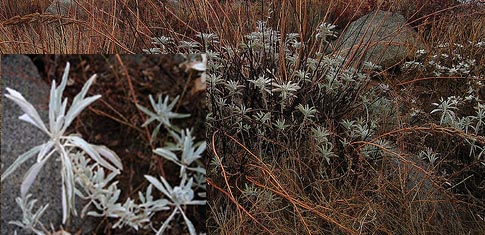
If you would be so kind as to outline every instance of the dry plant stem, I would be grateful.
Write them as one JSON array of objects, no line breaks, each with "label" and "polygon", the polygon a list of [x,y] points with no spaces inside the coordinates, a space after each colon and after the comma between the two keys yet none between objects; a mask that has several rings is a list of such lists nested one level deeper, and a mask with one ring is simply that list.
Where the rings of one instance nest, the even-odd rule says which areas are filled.
[{"label": "dry plant stem", "polygon": [[199,32],[200,31],[196,30],[185,22],[185,21],[181,19],[174,13],[169,9],[166,7],[165,6],[165,10],[169,13],[181,23],[186,27],[195,33]]},{"label": "dry plant stem", "polygon": [[485,78],[475,78],[471,77],[455,76],[438,76],[436,77],[430,77],[418,78],[408,81],[402,82],[395,85],[398,86],[402,86],[419,82],[424,81],[432,80],[437,79],[467,79],[479,81],[485,81]]},{"label": "dry plant stem", "polygon": [[[423,20],[429,18],[429,17],[437,15],[444,12],[454,10],[452,9],[458,8],[464,5],[465,4],[459,4],[457,5],[448,7],[444,9],[439,10],[429,14],[421,17],[410,22],[407,24],[412,24]],[[424,8],[424,5],[420,8],[421,10],[423,6]]]},{"label": "dry plant stem", "polygon": [[[208,27],[209,25],[209,19],[216,19],[216,22],[214,22],[215,25],[219,25],[215,28],[217,35],[224,35],[224,31],[220,31],[224,29],[223,23],[222,22],[212,4],[208,4],[212,12],[205,12],[206,20]],[[224,19],[222,20],[226,21],[230,21],[230,19],[226,12],[227,11],[224,11],[219,1],[216,1],[215,4],[219,10],[223,13]],[[237,35],[236,31],[234,28],[233,24],[229,24],[229,27],[226,28],[231,30],[230,34],[235,34]]]},{"label": "dry plant stem", "polygon": [[226,191],[215,184],[209,179],[207,179],[207,183],[218,190],[226,195],[229,199],[235,203],[238,208],[239,208],[245,213],[254,221],[270,234],[274,234],[271,231],[262,224],[255,218],[241,205],[240,205],[234,197],[232,192],[231,187],[228,181],[227,175],[225,169],[217,152],[215,146],[215,135],[216,135],[218,131],[217,131],[213,133],[212,138],[212,145],[213,151],[220,164],[220,165],[225,182],[229,192],[226,192]]},{"label": "dry plant stem", "polygon": [[[287,0],[284,0],[281,7],[280,18],[280,30],[281,34],[279,52],[279,59],[280,63],[279,64],[280,68],[279,70],[284,72],[282,80],[284,81],[288,81],[287,68],[286,68],[284,47],[285,43],[284,43],[286,32],[286,24],[287,26],[286,19],[287,15],[286,11],[287,7],[286,8]],[[297,64],[300,64],[299,60],[297,60]],[[300,32],[300,36],[302,34],[301,30]],[[294,67],[298,68],[298,65]]]},{"label": "dry plant stem", "polygon": [[[135,30],[134,40],[136,40],[137,36],[138,37],[140,36],[135,34],[144,34],[142,35],[148,38],[150,38],[152,37],[148,34],[140,30],[141,25],[140,24],[141,21],[139,15],[139,11],[138,4],[137,2],[137,11],[136,13],[132,11],[132,9],[128,6],[126,2],[122,2],[123,5],[128,12],[135,17],[136,21]],[[151,35],[154,34],[150,31],[149,27],[144,24],[141,26],[144,26],[144,30],[148,31]],[[131,27],[132,25],[131,24],[131,20],[130,23]],[[136,1],[138,2],[138,0]]]},{"label": "dry plant stem", "polygon": [[212,135],[212,145],[213,151],[217,159],[220,164],[222,170],[222,174],[229,192],[231,196],[232,198],[233,196],[233,194],[230,185],[228,181],[227,174],[223,166],[222,161],[218,154],[216,150],[215,141],[215,136],[219,130],[216,130]]},{"label": "dry plant stem", "polygon": [[[305,41],[304,38],[307,34],[307,24],[308,20],[307,11],[307,2],[308,1],[304,0],[302,4],[301,0],[298,5],[298,10],[299,28],[300,41],[303,42]],[[302,63],[305,49],[305,46],[303,46],[299,48],[298,53],[298,57],[297,62],[295,66],[295,69],[299,69],[301,64]],[[283,71],[287,72],[286,65],[285,64],[284,70]],[[279,44],[284,46],[284,43]],[[303,14],[302,12],[302,7],[303,8]],[[281,34],[284,35],[284,33]],[[283,48],[283,46],[280,47]],[[303,7],[301,6],[304,5]],[[282,39],[284,38],[283,36]]]},{"label": "dry plant stem", "polygon": [[[445,128],[435,124],[431,123],[430,122],[429,127],[424,126],[420,126],[408,127],[399,129],[384,133],[380,135],[369,141],[370,142],[374,142],[386,136],[394,135],[394,134],[410,132],[423,131],[427,131],[438,132],[446,134],[451,136],[456,135],[457,135],[465,139],[474,139],[479,143],[485,145],[485,137],[480,136],[472,134],[468,134],[460,130],[453,128]],[[361,141],[357,141],[355,142],[350,143],[352,144],[367,143],[369,142]],[[360,146],[356,149],[359,149],[364,146]]]},{"label": "dry plant stem", "polygon": [[[263,161],[254,154],[245,146],[233,137],[225,133],[224,135],[229,138],[238,145],[242,148],[254,158],[261,166],[257,166],[263,171],[261,172],[268,174],[270,179],[274,182],[272,183],[278,190],[270,188],[258,182],[250,177],[246,176],[247,180],[262,188],[267,189],[277,194],[292,203],[295,209],[299,206],[312,212],[316,215],[329,222],[338,226],[342,230],[350,234],[358,234],[357,231],[343,225],[338,222],[330,217],[315,209],[316,208],[327,210],[331,210],[332,209],[321,206],[311,205],[300,201],[289,195],[285,189],[279,182],[277,178],[267,166]],[[301,221],[306,225],[304,219],[298,211]],[[215,147],[214,142],[214,135],[213,138],[213,148]],[[306,228],[308,232],[308,228],[306,227]]]},{"label": "dry plant stem", "polygon": [[105,105],[111,110],[115,113],[120,117],[122,118],[124,122],[129,122],[126,117],[125,117],[119,112],[109,104],[106,101],[102,100],[101,102]]},{"label": "dry plant stem", "polygon": [[[193,80],[191,80],[192,78],[193,70],[190,70],[187,81],[185,82],[183,90],[180,96],[180,100],[183,100],[188,88],[189,83]],[[178,102],[178,103],[175,109],[175,112],[177,112],[181,104],[181,102]]]},{"label": "dry plant stem", "polygon": [[[58,21],[61,22],[61,27],[65,25],[71,24],[75,24],[80,27],[84,27],[89,29],[107,39],[115,44],[121,48],[128,53],[135,53],[126,46],[126,45],[121,42],[112,34],[104,32],[94,25],[104,25],[95,17],[91,17],[91,22],[87,22],[63,16],[55,15],[47,15],[36,13],[20,16],[15,16],[0,22],[0,29],[7,32],[7,38],[11,32],[6,29],[6,26],[26,25],[29,26],[33,22],[37,22],[44,26],[50,23]],[[55,39],[53,42],[45,41],[41,42],[41,46],[33,45],[33,46],[44,52],[54,51],[59,49],[59,47],[65,48],[63,45],[55,45]],[[17,48],[16,52],[21,52],[23,51]],[[87,53],[90,51],[85,51],[82,53]],[[0,42],[4,44],[4,41]],[[24,44],[28,44],[25,41]],[[51,48],[55,48],[54,50]]]},{"label": "dry plant stem", "polygon": [[255,218],[241,205],[240,205],[234,197],[234,196],[229,193],[214,183],[209,179],[207,179],[208,186],[209,185],[213,187],[224,194],[240,209],[254,221],[264,229],[269,234],[275,234],[272,232],[262,224]]},{"label": "dry plant stem", "polygon": [[[300,207],[309,211],[310,211],[319,217],[329,222],[338,226],[342,230],[350,234],[358,234],[358,232],[352,229],[341,224],[335,220],[316,209],[316,208],[321,209],[328,210],[332,209],[317,205],[312,205],[296,199],[286,193],[286,191],[281,189],[277,190],[269,187],[261,183],[250,177],[245,177],[248,181],[261,188],[269,190],[292,203],[294,207],[298,212],[301,217],[301,215],[299,212],[298,207]],[[303,223],[308,231],[308,229],[305,222],[303,218],[301,218]]]},{"label": "dry plant stem", "polygon": [[29,14],[21,16],[15,16],[13,17],[0,22],[0,26],[2,27],[26,23],[33,21],[39,20],[43,22],[52,22],[60,19],[64,21],[64,24],[75,23],[83,24],[83,21],[66,17],[65,16],[51,15],[42,15],[39,13],[31,13],[33,14]]},{"label": "dry plant stem", "polygon": [[[278,181],[274,183],[277,185],[271,184],[276,187],[280,190],[276,190],[268,187],[257,181],[251,177],[247,176],[245,176],[246,180],[247,180],[252,183],[261,188],[269,190],[275,193],[281,197],[287,199],[293,205],[293,209],[297,212],[299,218],[308,234],[312,234],[308,226],[308,225],[302,215],[298,206],[294,203],[296,200],[288,194],[288,192],[283,188],[281,188],[281,186]],[[270,169],[262,169],[262,172],[270,175],[270,178],[275,179],[276,177],[268,170]],[[260,168],[259,166],[251,165],[256,168]],[[309,208],[302,207],[302,208],[307,209]]]},{"label": "dry plant stem", "polygon": [[[119,54],[116,54],[116,58],[120,64],[121,68],[122,67],[127,79],[130,92],[130,95],[135,106],[139,105],[134,90],[130,75],[129,75],[128,71],[121,58]],[[160,171],[162,176],[164,177],[166,176],[164,171],[163,164],[162,160],[158,161],[159,164],[158,167]],[[148,131],[148,126],[145,127],[145,132],[147,136],[147,140],[151,140],[151,135],[149,129]],[[143,122],[147,121],[146,120],[145,117],[142,112],[138,109],[137,110],[138,112],[140,117],[141,117]],[[151,149],[155,149],[155,146],[149,141],[148,141],[150,145]]]},{"label": "dry plant stem", "polygon": [[88,107],[89,110],[97,114],[98,115],[107,117],[115,121],[125,125],[138,131],[139,132],[143,132],[145,131],[136,126],[128,122],[117,118],[109,114],[97,109],[90,107]]}]

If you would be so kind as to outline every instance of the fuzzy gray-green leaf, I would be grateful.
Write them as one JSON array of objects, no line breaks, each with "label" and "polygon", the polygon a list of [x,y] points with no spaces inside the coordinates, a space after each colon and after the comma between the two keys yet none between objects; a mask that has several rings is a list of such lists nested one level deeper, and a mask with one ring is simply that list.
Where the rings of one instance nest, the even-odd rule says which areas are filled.
[{"label": "fuzzy gray-green leaf", "polygon": [[40,151],[44,145],[44,143],[33,148],[19,156],[11,166],[7,168],[3,174],[1,176],[1,181],[2,181],[12,173],[23,163]]}]

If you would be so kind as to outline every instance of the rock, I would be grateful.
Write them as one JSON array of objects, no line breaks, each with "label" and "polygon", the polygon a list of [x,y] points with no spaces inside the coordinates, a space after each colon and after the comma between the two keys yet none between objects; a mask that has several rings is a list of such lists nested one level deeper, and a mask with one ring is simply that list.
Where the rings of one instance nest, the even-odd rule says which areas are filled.
[{"label": "rock", "polygon": [[82,40],[83,36],[80,37],[76,35],[86,35],[87,29],[83,22],[87,21],[88,15],[84,9],[75,1],[71,0],[54,0],[45,11],[44,13],[76,20],[74,24],[72,20],[62,19],[54,19],[45,24],[47,33],[52,35],[53,44],[56,45],[51,52],[62,54],[72,54],[83,50],[81,45],[83,45]]},{"label": "rock", "polygon": [[[41,79],[38,71],[31,59],[23,55],[9,55],[1,58],[2,83],[1,96],[5,95],[7,87],[17,90],[36,108],[45,123],[48,119],[48,103],[50,87]],[[23,153],[47,140],[48,136],[32,125],[17,118],[24,113],[13,101],[2,97],[2,114],[1,151],[0,160],[2,173]],[[29,191],[38,201],[34,207],[34,211],[49,202],[49,206],[40,221],[48,228],[52,224],[55,229],[60,229],[62,218],[61,187],[60,162],[52,158],[43,167]],[[24,175],[35,161],[34,157],[20,166],[17,170],[3,181],[1,187],[1,229],[0,234],[14,234],[15,229],[19,235],[32,234],[18,226],[7,223],[13,220],[22,220],[21,211],[14,199],[20,195],[20,188]],[[74,234],[78,228],[82,228],[81,234],[88,234],[95,228],[94,217],[83,219],[73,216],[71,226],[63,226],[68,231]],[[76,203],[77,211],[80,212],[84,202],[77,197]]]},{"label": "rock", "polygon": [[52,15],[73,16],[73,15],[78,17],[76,18],[86,18],[87,15],[83,8],[82,8],[73,1],[71,0],[54,0],[50,5],[45,11],[47,13],[54,14]]},{"label": "rock", "polygon": [[[389,179],[393,179],[401,188],[404,203],[409,203],[406,209],[411,216],[425,215],[428,223],[432,225],[440,225],[435,232],[438,234],[460,234],[460,229],[453,223],[449,223],[449,221],[459,221],[459,217],[453,203],[453,198],[446,193],[446,190],[434,181],[433,177],[437,177],[433,173],[432,165],[424,160],[418,158],[416,155],[410,154],[401,159],[399,157],[388,161],[387,172],[394,172],[389,175]],[[420,221],[408,221],[412,224],[419,225]],[[403,235],[410,232],[402,231]],[[407,215],[402,215],[403,219]]]},{"label": "rock", "polygon": [[406,20],[402,15],[385,11],[378,10],[370,13],[352,22],[335,44],[335,53],[349,60],[355,61],[354,66],[363,60],[368,61],[381,66],[385,69],[402,62],[408,55],[413,55],[418,48],[424,48],[424,44],[417,38],[417,34],[413,29],[406,25]]}]

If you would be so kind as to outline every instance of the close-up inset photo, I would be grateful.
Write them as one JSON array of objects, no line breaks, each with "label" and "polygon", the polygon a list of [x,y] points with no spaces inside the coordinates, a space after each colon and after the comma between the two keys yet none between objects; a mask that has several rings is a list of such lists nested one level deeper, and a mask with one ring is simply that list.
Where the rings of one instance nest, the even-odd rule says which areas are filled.
[{"label": "close-up inset photo", "polygon": [[205,102],[206,56],[197,54],[189,55],[32,55],[2,55],[0,68],[2,84],[1,173],[1,234],[199,234],[207,232],[205,224],[206,214],[205,121]]}]

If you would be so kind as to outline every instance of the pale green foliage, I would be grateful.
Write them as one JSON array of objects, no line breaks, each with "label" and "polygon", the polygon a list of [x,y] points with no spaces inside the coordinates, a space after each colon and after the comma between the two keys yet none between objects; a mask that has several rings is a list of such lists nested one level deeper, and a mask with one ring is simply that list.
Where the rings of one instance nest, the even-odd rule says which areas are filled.
[{"label": "pale green foliage", "polygon": [[[485,161],[482,160],[485,153],[485,147],[481,144],[477,143],[477,138],[482,138],[485,134],[485,104],[481,103],[484,102],[478,98],[474,99],[467,99],[464,93],[462,96],[450,96],[445,99],[441,96],[439,103],[431,103],[438,107],[430,112],[433,113],[440,113],[440,124],[455,128],[466,133],[464,140],[470,147],[469,156],[474,156],[476,160],[479,160],[484,167],[485,165]],[[461,116],[458,114],[459,106],[466,102],[470,102],[475,103],[474,109],[476,113],[466,116]],[[468,96],[479,97],[473,90]],[[433,155],[431,159],[434,159]]]},{"label": "pale green foliage", "polygon": [[157,235],[163,234],[163,233],[173,218],[175,214],[179,212],[183,215],[184,220],[188,227],[190,234],[196,234],[195,228],[192,223],[185,214],[181,206],[194,205],[205,205],[207,201],[203,200],[194,200],[194,191],[192,190],[193,178],[190,178],[187,182],[187,176],[188,175],[184,174],[181,181],[179,186],[172,187],[163,177],[160,178],[161,182],[157,179],[151,176],[146,175],[145,178],[154,186],[168,198],[167,206],[173,206],[174,208],[171,214],[168,218],[163,224],[161,228],[157,231]]},{"label": "pale green foliage", "polygon": [[[160,95],[157,103],[150,94],[149,99],[154,112],[142,106],[137,107],[150,117],[142,126],[146,126],[155,120],[159,123],[151,135],[152,141],[156,138],[163,124],[174,141],[152,151],[173,162],[180,167],[180,185],[173,187],[161,176],[161,182],[152,176],[144,176],[150,183],[145,192],[138,192],[139,203],[135,199],[127,198],[123,203],[119,202],[121,191],[114,180],[122,168],[121,161],[117,155],[107,147],[89,144],[79,136],[75,135],[66,136],[64,132],[78,114],[91,103],[101,97],[100,95],[85,98],[88,90],[96,76],[91,77],[83,87],[81,92],[75,97],[69,110],[67,110],[67,98],[62,101],[62,93],[66,85],[69,68],[69,63],[64,73],[60,87],[56,87],[54,81],[52,86],[49,107],[49,129],[45,126],[35,108],[25,100],[21,94],[9,88],[7,97],[17,103],[25,113],[20,119],[33,124],[51,137],[48,142],[35,147],[20,156],[2,175],[2,181],[9,175],[21,164],[37,154],[37,162],[29,170],[21,186],[21,197],[16,199],[23,212],[23,220],[11,223],[38,234],[47,234],[37,226],[43,226],[39,220],[48,205],[41,207],[36,213],[31,212],[36,200],[30,200],[31,195],[27,193],[37,174],[45,163],[54,153],[58,153],[63,166],[61,170],[62,178],[62,190],[63,224],[71,213],[77,215],[74,205],[74,196],[76,195],[88,201],[82,210],[81,216],[109,217],[117,220],[111,227],[115,228],[130,227],[136,230],[141,229],[151,229],[158,234],[162,234],[177,213],[181,213],[191,235],[197,234],[191,221],[185,214],[183,207],[190,206],[205,205],[206,200],[196,200],[194,190],[199,190],[197,195],[205,199],[206,181],[205,175],[206,171],[200,159],[206,148],[206,141],[195,142],[190,130],[181,130],[171,124],[170,120],[189,117],[191,115],[172,112],[178,100],[178,96],[169,103],[170,97],[166,96],[163,100]],[[153,229],[157,224],[152,218],[156,212],[172,210],[171,214],[163,223],[159,229]],[[189,68],[199,71],[205,71],[206,64],[192,63]],[[162,192],[164,197],[157,199],[152,196],[153,187]],[[204,55],[201,63],[205,63]]]},{"label": "pale green foliage", "polygon": [[301,88],[298,84],[299,83],[293,83],[292,81],[288,81],[288,82],[280,84],[276,83],[273,84],[274,88],[273,87],[272,92],[279,93],[282,100],[285,100],[289,98],[290,97],[296,97],[295,92],[296,94],[297,90]]},{"label": "pale green foliage", "polygon": [[440,124],[452,124],[456,117],[455,111],[458,109],[457,106],[459,102],[458,98],[454,96],[451,96],[446,99],[440,98],[440,103],[433,103],[434,106],[437,106],[437,108],[430,112],[432,114],[436,112],[440,112],[441,113]]},{"label": "pale green foliage", "polygon": [[45,205],[40,208],[35,212],[32,211],[37,201],[36,199],[30,200],[32,195],[29,194],[22,198],[20,197],[16,197],[16,202],[20,208],[23,214],[22,221],[12,221],[8,223],[13,224],[28,230],[29,230],[38,235],[45,235],[45,233],[35,227],[39,224],[39,220],[44,212],[48,208],[49,204]]},{"label": "pale green foliage", "polygon": [[437,153],[433,152],[432,148],[426,147],[424,151],[423,150],[419,152],[419,158],[425,160],[429,161],[432,165],[435,165],[436,162],[439,158]]},{"label": "pale green foliage", "polygon": [[172,111],[180,96],[175,97],[173,101],[169,103],[169,96],[166,96],[163,100],[160,94],[158,98],[158,102],[156,102],[150,94],[149,99],[151,104],[154,111],[153,112],[142,106],[137,104],[137,107],[142,111],[150,117],[143,123],[142,128],[148,125],[154,121],[157,120],[159,123],[154,129],[151,136],[151,142],[158,134],[162,125],[163,125],[167,128],[175,128],[170,124],[170,119],[176,119],[185,118],[190,116],[190,114],[181,114],[173,112]]},{"label": "pale green foliage", "polygon": [[50,93],[49,112],[49,129],[45,126],[36,110],[21,94],[14,90],[7,88],[8,94],[5,96],[20,106],[25,113],[19,119],[30,123],[37,127],[50,137],[49,141],[33,148],[20,156],[1,176],[2,181],[9,175],[15,171],[22,163],[37,154],[37,161],[28,171],[25,176],[21,186],[21,197],[24,198],[41,169],[50,157],[57,153],[62,164],[61,172],[62,180],[62,194],[63,222],[65,224],[71,212],[76,215],[74,200],[74,193],[76,189],[72,159],[69,157],[71,152],[77,149],[90,156],[97,164],[118,174],[122,167],[121,161],[115,153],[104,146],[99,146],[90,144],[80,137],[76,135],[65,136],[66,130],[77,115],[86,107],[101,97],[100,95],[85,98],[88,90],[96,77],[94,74],[85,84],[79,94],[75,96],[70,108],[67,111],[67,97],[62,101],[62,94],[67,83],[69,70],[69,62],[65,69],[60,86],[56,87],[55,81],[53,81]]},{"label": "pale green foliage", "polygon": [[327,37],[332,37],[336,38],[337,37],[337,33],[333,31],[336,27],[336,25],[328,24],[330,23],[323,22],[317,27],[316,32],[317,32],[315,36],[318,40],[319,37],[323,42],[328,43],[330,43],[327,41]]},{"label": "pale green foliage", "polygon": [[482,44],[480,42],[474,43],[469,41],[467,45],[464,45],[456,43],[451,44],[449,43],[439,43],[434,47],[435,54],[429,56],[427,51],[423,49],[417,50],[415,54],[415,58],[413,61],[405,62],[403,65],[403,70],[410,73],[417,71],[421,71],[436,76],[468,76],[473,74],[477,66],[476,60],[468,55],[463,53],[464,52],[463,48],[465,47],[475,48],[472,50],[479,50]]},{"label": "pale green foliage", "polygon": [[[470,155],[482,161],[485,150],[483,143],[485,120],[485,107],[479,99],[483,86],[479,76],[471,78],[467,95],[444,98],[433,104],[432,116],[439,120],[420,119],[429,111],[410,100],[414,107],[407,107],[396,93],[395,86],[390,86],[381,81],[381,66],[365,61],[357,61],[359,66],[349,67],[348,58],[328,54],[324,49],[336,35],[336,26],[323,22],[314,29],[310,39],[316,42],[312,45],[305,44],[308,35],[290,32],[283,35],[263,21],[259,21],[252,32],[244,36],[235,47],[210,44],[206,51],[209,55],[208,74],[208,111],[207,122],[208,132],[221,134],[221,138],[212,143],[221,155],[220,159],[213,157],[211,163],[214,177],[221,180],[220,173],[222,166],[228,171],[233,170],[239,177],[238,169],[245,173],[244,167],[239,167],[240,147],[227,140],[221,133],[233,136],[272,169],[292,169],[283,176],[293,176],[303,184],[327,180],[340,174],[330,175],[337,171],[352,172],[355,167],[369,166],[376,170],[390,162],[400,164],[408,154],[421,157],[435,165],[445,154],[437,155],[426,146],[427,142],[415,144],[426,150],[419,152],[411,152],[414,143],[402,143],[401,130],[404,139],[409,138],[406,130],[415,128],[401,114],[405,112],[418,120],[432,126],[439,125],[444,128],[456,128],[470,147]],[[415,60],[403,63],[402,70],[414,74],[424,74],[432,76],[471,76],[478,71],[476,61],[460,53],[460,45],[451,45],[457,49],[451,54],[430,55],[424,50],[417,51]],[[247,200],[253,205],[264,205],[272,196],[259,187],[246,183],[240,200]],[[462,102],[473,102],[476,113],[463,116],[459,114]],[[271,211],[277,211],[278,203],[272,203]],[[483,43],[477,43],[476,47],[483,47]],[[376,87],[373,82],[381,82]]]}]

